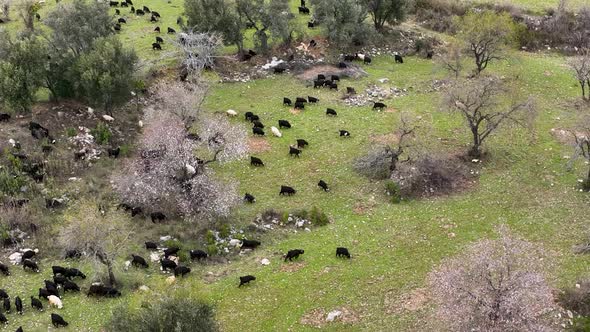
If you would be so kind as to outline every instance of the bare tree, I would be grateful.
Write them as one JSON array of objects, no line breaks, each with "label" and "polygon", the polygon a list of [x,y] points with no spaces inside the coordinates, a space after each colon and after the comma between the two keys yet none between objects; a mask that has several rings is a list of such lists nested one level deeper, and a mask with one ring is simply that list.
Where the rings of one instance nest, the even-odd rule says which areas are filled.
[{"label": "bare tree", "polygon": [[132,234],[126,216],[116,211],[111,211],[105,215],[101,214],[98,209],[90,204],[81,204],[74,215],[70,215],[67,219],[67,225],[60,231],[59,242],[64,249],[69,250],[74,249],[85,252],[87,256],[96,266],[97,270],[102,266],[106,267],[110,285],[116,285],[116,279],[114,273],[114,263],[123,253]]},{"label": "bare tree", "polygon": [[446,48],[446,52],[436,57],[441,67],[447,70],[452,73],[455,77],[455,79],[458,79],[463,69],[463,63],[462,50],[460,46],[455,44],[451,44]]},{"label": "bare tree", "polygon": [[213,173],[206,165],[215,162],[225,162],[243,157],[247,151],[245,130],[231,125],[225,118],[199,116],[195,126],[196,132],[188,135],[182,120],[170,113],[147,109],[143,134],[139,146],[140,154],[131,160],[121,173],[115,179],[115,189],[126,203],[141,207],[146,211],[162,210],[189,218],[198,216],[206,218],[229,215],[230,210],[238,201],[235,183],[226,183],[216,180]]},{"label": "bare tree", "polygon": [[182,75],[185,79],[188,76],[193,77],[197,77],[203,69],[212,67],[214,64],[214,60],[223,44],[223,40],[221,34],[205,32],[207,33],[198,32],[193,28],[185,32],[178,34],[178,38],[172,41],[181,52],[182,66],[186,73]]},{"label": "bare tree", "polygon": [[481,158],[481,149],[482,145],[488,137],[497,131],[500,126],[506,124],[514,124],[526,127],[530,127],[534,118],[535,112],[534,106],[532,100],[513,102],[507,106],[503,105],[500,99],[501,95],[508,93],[506,89],[498,79],[487,77],[482,77],[469,80],[462,80],[456,81],[446,90],[445,101],[448,107],[451,111],[458,112],[464,119],[472,134],[472,145],[468,153],[469,157],[477,158]]},{"label": "bare tree", "polygon": [[571,169],[576,161],[581,158],[585,159],[586,163],[588,166],[588,172],[585,179],[583,180],[582,185],[583,190],[590,191],[590,117],[586,117],[586,119],[580,124],[576,130],[571,131],[574,138],[574,156],[570,159],[568,167]]},{"label": "bare tree", "polygon": [[9,21],[10,19],[10,9],[12,1],[13,0],[0,0],[0,11],[2,14],[3,20],[5,21]]},{"label": "bare tree", "polygon": [[492,60],[497,60],[502,59],[502,55],[504,48],[512,33],[514,24],[511,17],[507,14],[497,14],[492,11],[485,11],[481,12],[471,12],[463,17],[458,21],[457,28],[459,32],[458,37],[466,43],[466,51],[471,54],[476,66],[475,74],[478,75],[485,69]]},{"label": "bare tree", "polygon": [[400,159],[406,148],[410,146],[409,139],[413,137],[417,126],[409,121],[409,120],[402,115],[400,125],[396,131],[397,141],[396,145],[383,145],[376,148],[371,151],[366,155],[356,160],[353,167],[360,173],[368,177],[376,179],[383,179],[391,177],[391,174],[395,171]]},{"label": "bare tree", "polygon": [[579,56],[574,57],[569,61],[569,65],[573,71],[573,73],[580,86],[582,94],[582,98],[587,101],[590,96],[586,96],[586,86],[590,87],[590,51],[586,49],[581,51]]},{"label": "bare tree", "polygon": [[188,125],[197,119],[201,111],[202,104],[208,91],[208,87],[204,81],[200,80],[193,84],[180,82],[176,81],[172,82],[162,82],[155,86],[153,90],[154,96],[154,100],[162,111],[174,115]]},{"label": "bare tree", "polygon": [[498,240],[481,240],[467,248],[465,252],[458,257],[445,260],[436,270],[429,275],[429,283],[437,306],[436,319],[444,323],[451,331],[484,331],[488,332],[519,331],[558,331],[558,326],[551,320],[551,314],[558,308],[554,302],[552,291],[542,274],[544,267],[544,253],[539,246],[513,237],[506,228],[500,227]]}]

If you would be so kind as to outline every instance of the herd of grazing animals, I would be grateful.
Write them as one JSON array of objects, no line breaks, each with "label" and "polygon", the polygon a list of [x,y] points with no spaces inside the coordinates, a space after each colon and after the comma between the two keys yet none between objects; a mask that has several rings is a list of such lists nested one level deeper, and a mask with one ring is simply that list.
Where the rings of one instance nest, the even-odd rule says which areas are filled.
[{"label": "herd of grazing animals", "polygon": [[[81,293],[81,288],[74,280],[78,278],[85,279],[86,275],[77,269],[58,266],[52,266],[53,280],[45,280],[43,287],[38,289],[37,297],[30,295],[30,307],[37,311],[44,311],[43,299],[47,300],[47,307],[63,308],[63,300],[68,292]],[[183,277],[191,273],[191,268],[179,264],[178,254],[180,249],[176,247],[163,248],[163,256],[159,258],[160,268],[164,273],[168,272],[173,273],[175,277]],[[161,15],[145,6],[141,9],[134,9],[132,0],[126,0],[121,2],[109,1],[110,7],[131,7],[131,13],[140,16],[151,13],[150,22],[158,22]],[[87,296],[108,297],[119,297],[122,293],[115,288],[98,283],[92,283],[88,289]],[[338,90],[339,75],[319,75],[313,82],[313,88],[327,87],[331,90]],[[9,323],[6,314],[10,314],[12,301],[7,291],[0,288],[0,298],[2,302],[0,313],[0,323]],[[283,97],[283,106],[292,106],[296,109],[303,110],[306,103],[315,104],[321,102],[317,97],[310,96],[306,97],[297,97],[294,104],[290,98]],[[33,273],[41,273],[38,263],[34,261],[35,252],[27,251],[23,253],[21,263],[24,270]],[[265,136],[264,126],[259,116],[250,112],[245,112],[245,119],[251,122],[253,135]],[[48,138],[49,142],[55,143],[48,130],[39,124],[32,122],[28,125],[32,136],[38,139]],[[372,60],[369,56],[357,53],[353,55],[344,55],[343,61],[337,66],[345,69],[350,61],[359,60],[366,64],[370,64]],[[289,155],[299,157],[309,144],[305,139],[296,139],[296,145],[289,145]],[[132,253],[127,265],[146,270],[150,266],[145,258]],[[50,313],[51,324],[56,328],[68,326],[68,322],[60,314]],[[287,120],[280,119],[278,123],[278,128],[272,125],[271,130],[275,136],[281,137],[280,129],[290,129],[294,126]],[[189,250],[191,261],[201,261],[208,259],[208,253],[199,249]],[[302,249],[292,249],[284,255],[284,262],[296,260],[306,252]],[[240,244],[242,249],[254,250],[262,244],[259,240],[243,239]],[[21,297],[17,295],[14,299],[15,312],[23,316],[25,310]],[[297,190],[290,186],[281,185],[279,195],[290,196],[297,194]],[[164,222],[167,218],[163,212],[154,212],[149,215],[153,223]],[[337,247],[336,257],[351,259],[351,255],[346,247]],[[257,279],[254,275],[239,276],[239,288]],[[265,163],[259,157],[250,156],[250,165],[254,167],[264,167]],[[68,250],[65,255],[66,259],[79,259],[83,254],[76,250]],[[131,212],[132,217],[142,213],[141,209],[122,204],[119,207]],[[146,241],[145,248],[150,251],[161,250],[156,242]],[[164,41],[160,36],[156,36],[156,43],[151,44],[154,50],[161,50]],[[10,270],[8,266],[0,262],[0,275],[10,277]],[[119,157],[120,147],[107,149],[109,157]],[[322,191],[329,192],[330,188],[324,180],[320,179],[317,185]],[[251,193],[245,193],[244,202],[252,204],[257,200]],[[48,199],[46,208],[53,208],[62,203],[54,199]],[[306,6],[305,0],[301,0],[300,13],[309,14],[310,10]],[[119,17],[114,28],[119,31],[122,24],[128,23],[125,18]],[[372,109],[383,109],[387,107],[383,102],[375,102]],[[337,112],[332,108],[326,108],[326,116],[337,116]],[[340,137],[351,137],[350,131],[340,129],[339,133]],[[10,121],[10,114],[0,114],[0,122]],[[403,63],[403,58],[396,54],[395,63]],[[237,116],[237,111],[227,110],[228,116]],[[347,94],[355,94],[354,88],[347,87]],[[254,51],[248,51],[247,58],[257,55]],[[177,32],[168,26],[167,33],[172,34]],[[121,15],[120,9],[116,8],[115,12],[117,16]],[[286,69],[280,68],[274,73],[282,73]],[[314,28],[315,22],[309,22],[308,27]],[[160,33],[159,25],[153,31]],[[427,58],[432,58],[432,52],[428,52]],[[16,331],[23,331],[21,326]]]},{"label": "herd of grazing animals", "polygon": [[[161,20],[161,15],[156,11],[150,10],[150,8],[146,6],[143,6],[142,9],[136,9],[133,4],[133,0],[125,0],[120,2],[118,1],[109,1],[109,6],[112,7],[130,7],[130,14],[134,14],[136,16],[143,16],[146,14],[151,14],[149,21],[152,23],[157,23]],[[156,36],[155,39],[156,41],[151,45],[153,50],[162,50],[162,45],[165,41],[160,36]],[[113,28],[116,31],[121,31],[122,27],[121,24],[127,24],[127,19],[123,17],[119,17]],[[171,27],[167,27],[167,34],[175,34],[176,30]],[[121,16],[121,9],[115,8],[115,16]],[[161,31],[158,25],[154,30],[155,33],[160,33]],[[180,24],[179,20],[177,20],[177,24]]]}]

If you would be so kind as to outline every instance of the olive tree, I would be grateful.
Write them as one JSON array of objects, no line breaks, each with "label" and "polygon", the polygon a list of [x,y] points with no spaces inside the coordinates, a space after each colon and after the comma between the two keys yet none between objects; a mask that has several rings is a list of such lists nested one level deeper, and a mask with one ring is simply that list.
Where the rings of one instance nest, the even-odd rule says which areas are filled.
[{"label": "olive tree", "polygon": [[44,61],[45,61],[47,54],[45,45],[34,35],[25,36],[21,38],[14,38],[0,30],[0,101],[9,107],[20,113],[29,113],[38,89],[42,86],[45,67]]},{"label": "olive tree", "polygon": [[481,158],[482,144],[503,125],[512,124],[528,127],[532,125],[535,114],[535,109],[532,100],[514,100],[508,105],[502,103],[501,97],[509,92],[499,79],[488,77],[480,77],[469,80],[458,80],[452,83],[445,93],[445,102],[447,107],[451,112],[455,112],[462,116],[472,136],[472,143],[467,155],[473,158]]},{"label": "olive tree", "polygon": [[481,12],[471,12],[456,20],[456,26],[458,33],[458,38],[464,42],[465,46],[465,51],[472,57],[476,67],[475,72],[477,76],[484,70],[485,70],[491,61],[502,59],[505,50],[505,46],[509,43],[514,31],[514,24],[510,15],[506,13],[498,14],[492,11],[483,11]]},{"label": "olive tree", "polygon": [[372,19],[374,26],[377,31],[383,30],[385,23],[396,25],[400,23],[405,17],[408,3],[407,0],[368,0],[367,5],[368,11]]},{"label": "olive tree", "polygon": [[93,46],[96,39],[109,36],[113,33],[113,17],[108,13],[109,8],[107,2],[88,1],[76,0],[69,3],[61,3],[57,5],[55,9],[50,12],[44,20],[44,23],[51,28],[51,36],[50,34],[51,45],[61,52],[66,52],[71,51],[74,55],[79,56],[84,52],[90,50]]},{"label": "olive tree", "polygon": [[[262,0],[237,0],[236,2],[238,15],[242,16],[242,20],[250,24],[256,30],[254,34],[254,40],[258,50],[265,53],[269,51],[269,39],[271,36],[277,39],[285,38],[284,28],[288,30],[289,22],[293,17],[289,10],[289,2],[285,0],[272,0],[268,1]],[[290,33],[287,37],[290,38]]]},{"label": "olive tree", "polygon": [[239,54],[243,54],[244,46],[243,28],[244,24],[241,17],[237,12],[234,3],[229,0],[184,0],[185,15],[187,16],[187,27],[199,32],[217,32],[223,36],[224,43],[236,46]]},{"label": "olive tree", "polygon": [[326,27],[328,39],[342,48],[349,48],[364,45],[370,35],[370,29],[365,23],[368,13],[367,7],[364,2],[353,0],[319,0],[313,2],[313,7],[315,11],[315,18]]},{"label": "olive tree", "polygon": [[130,97],[133,86],[133,76],[138,59],[134,51],[130,49],[125,49],[120,41],[115,37],[98,38],[94,43],[92,49],[81,55],[77,63],[79,73],[84,94],[92,103],[102,106],[107,113],[111,113],[114,106],[126,101]]},{"label": "olive tree", "polygon": [[498,240],[481,240],[471,245],[457,257],[446,259],[428,277],[434,301],[438,305],[435,318],[452,331],[486,331],[490,332],[513,331],[558,331],[559,327],[551,318],[559,310],[553,299],[552,291],[543,274],[546,267],[543,258],[545,254],[539,246],[519,239],[510,234],[506,228],[500,228]]}]

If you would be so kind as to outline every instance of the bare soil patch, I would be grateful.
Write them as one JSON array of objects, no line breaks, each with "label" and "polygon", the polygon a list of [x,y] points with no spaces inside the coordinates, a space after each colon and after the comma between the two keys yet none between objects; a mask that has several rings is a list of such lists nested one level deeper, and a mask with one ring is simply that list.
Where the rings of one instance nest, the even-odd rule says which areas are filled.
[{"label": "bare soil patch", "polygon": [[575,136],[579,137],[583,137],[585,135],[582,133],[559,128],[553,128],[550,130],[551,134],[555,140],[562,144],[575,144]]},{"label": "bare soil patch", "polygon": [[422,309],[426,307],[430,299],[428,291],[424,288],[418,288],[411,291],[400,296],[396,296],[391,292],[387,293],[384,301],[386,312],[390,314],[401,314],[405,312],[414,312]]},{"label": "bare soil patch", "polygon": [[281,271],[279,272],[290,272],[290,273],[299,271],[300,270],[306,266],[306,263],[304,262],[296,262],[290,263],[291,262],[282,264],[279,270]]},{"label": "bare soil patch", "polygon": [[248,139],[248,150],[251,152],[255,153],[259,153],[269,151],[271,150],[271,146],[265,138],[255,137],[251,137],[249,138]]}]

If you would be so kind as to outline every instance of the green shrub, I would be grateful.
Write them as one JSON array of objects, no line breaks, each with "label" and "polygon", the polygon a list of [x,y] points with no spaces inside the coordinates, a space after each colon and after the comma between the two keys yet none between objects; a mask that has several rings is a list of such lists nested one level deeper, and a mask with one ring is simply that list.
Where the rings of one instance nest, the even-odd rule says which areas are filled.
[{"label": "green shrub", "polygon": [[77,135],[77,131],[76,128],[70,127],[66,129],[66,135],[69,137],[73,137]]},{"label": "green shrub", "polygon": [[214,233],[212,230],[208,230],[205,236],[206,242],[207,244],[211,245],[215,245],[216,241],[216,238]]},{"label": "green shrub", "polygon": [[231,227],[227,224],[222,224],[219,228],[219,236],[222,238],[226,238],[230,236]]},{"label": "green shrub", "polygon": [[27,184],[26,179],[20,176],[11,174],[11,173],[4,169],[0,169],[0,193],[7,195],[12,196],[20,192],[21,188]]},{"label": "green shrub", "polygon": [[581,183],[582,190],[587,191],[587,192],[590,191],[590,178],[586,179]]},{"label": "green shrub", "polygon": [[181,249],[182,249],[182,244],[179,240],[173,239],[171,239],[163,242],[163,246],[167,248],[173,247],[177,247]]},{"label": "green shrub", "polygon": [[143,303],[139,310],[130,310],[129,306],[125,305],[114,311],[111,320],[106,328],[107,331],[144,332],[159,332],[163,331],[186,332],[210,332],[219,331],[214,318],[214,314],[212,306],[204,302],[198,300],[183,298],[166,298],[155,302]]},{"label": "green shrub", "polygon": [[302,219],[308,219],[309,215],[309,213],[308,211],[304,209],[299,209],[301,210],[295,210],[290,213],[295,217]]},{"label": "green shrub", "polygon": [[211,256],[217,255],[218,253],[218,249],[216,245],[214,244],[208,244],[206,248],[207,249],[207,253]]},{"label": "green shrub", "polygon": [[123,157],[128,156],[130,155],[131,147],[131,146],[127,144],[124,144],[120,146],[120,156]]},{"label": "green shrub", "polygon": [[311,221],[313,225],[322,226],[329,224],[329,217],[322,211],[318,208],[314,206],[311,211],[310,214],[310,221]]},{"label": "green shrub", "polygon": [[109,143],[113,134],[111,132],[107,125],[103,123],[99,123],[96,128],[91,131],[91,133],[94,137],[96,142],[101,145],[104,145]]},{"label": "green shrub", "polygon": [[401,189],[398,183],[395,182],[391,180],[387,180],[385,184],[385,188],[387,195],[391,197],[391,201],[392,203],[397,204],[401,202]]},{"label": "green shrub", "polygon": [[573,325],[568,329],[568,331],[577,332],[585,332],[590,331],[590,317],[580,316],[582,317],[574,317],[573,321]]}]

